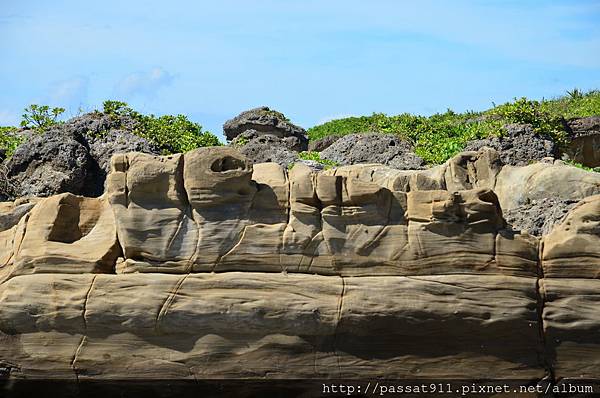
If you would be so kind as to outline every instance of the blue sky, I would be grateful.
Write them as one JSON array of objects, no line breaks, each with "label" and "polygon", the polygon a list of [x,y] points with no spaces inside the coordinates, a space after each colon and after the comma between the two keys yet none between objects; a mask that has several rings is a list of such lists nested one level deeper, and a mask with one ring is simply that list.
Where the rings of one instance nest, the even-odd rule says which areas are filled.
[{"label": "blue sky", "polygon": [[409,112],[427,115],[450,108],[456,111],[481,110],[516,97],[549,98],[576,87],[583,89],[600,88],[600,1],[499,1],[301,0],[137,1],[110,0],[94,1],[70,1],[0,0],[0,125],[17,125],[22,109],[32,102],[66,107],[68,116],[77,114],[78,109],[93,110],[106,99],[124,100],[143,113],[166,114],[184,113],[221,137],[222,122],[251,107],[266,105],[285,113],[291,120],[306,128],[333,118],[382,112],[393,114]]}]

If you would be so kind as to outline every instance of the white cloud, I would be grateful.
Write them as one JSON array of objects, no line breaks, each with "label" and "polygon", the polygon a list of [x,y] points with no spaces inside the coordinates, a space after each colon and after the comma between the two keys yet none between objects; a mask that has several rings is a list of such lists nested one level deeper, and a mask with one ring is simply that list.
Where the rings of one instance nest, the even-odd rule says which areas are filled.
[{"label": "white cloud", "polygon": [[137,96],[148,97],[154,95],[158,90],[171,84],[175,77],[175,76],[160,67],[156,67],[147,72],[138,72],[130,74],[121,80],[115,87],[115,91],[120,98],[128,98]]}]

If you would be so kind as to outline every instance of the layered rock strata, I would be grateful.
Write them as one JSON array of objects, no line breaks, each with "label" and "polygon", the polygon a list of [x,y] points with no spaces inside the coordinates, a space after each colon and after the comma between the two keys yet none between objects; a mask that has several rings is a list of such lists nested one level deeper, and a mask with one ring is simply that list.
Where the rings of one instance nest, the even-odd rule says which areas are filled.
[{"label": "layered rock strata", "polygon": [[[222,147],[163,157],[137,153],[113,156],[106,192],[100,199],[61,194],[29,204],[4,204],[0,236],[0,368],[5,378],[120,379],[303,378],[509,379],[535,382],[541,380],[600,379],[600,314],[595,306],[600,290],[600,195],[599,177],[557,162],[520,167],[502,166],[495,151],[466,152],[431,170],[402,171],[379,165],[357,165],[316,172],[298,163],[289,172],[275,163],[250,165],[235,149]],[[548,193],[568,200],[582,200],[551,233],[541,238],[510,228],[501,212]]]}]

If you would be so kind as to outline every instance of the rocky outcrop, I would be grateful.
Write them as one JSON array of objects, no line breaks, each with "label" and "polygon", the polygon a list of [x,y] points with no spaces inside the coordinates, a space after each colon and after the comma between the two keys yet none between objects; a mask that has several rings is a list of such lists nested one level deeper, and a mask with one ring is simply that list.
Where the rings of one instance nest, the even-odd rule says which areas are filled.
[{"label": "rocky outcrop", "polygon": [[588,167],[600,167],[600,116],[590,116],[592,117],[576,118],[565,122],[565,128],[570,138],[570,142],[565,151],[569,158],[574,161]]},{"label": "rocky outcrop", "polygon": [[533,199],[528,203],[520,205],[515,208],[507,210],[503,214],[507,222],[518,230],[525,230],[529,233],[535,236],[540,236],[547,235],[554,227],[562,222],[569,210],[576,205],[578,201],[569,199],[564,200],[553,198],[544,198],[539,200]]},{"label": "rocky outcrop", "polygon": [[326,149],[330,146],[337,141],[342,138],[342,136],[330,135],[317,140],[309,142],[308,150],[310,151],[321,152]]},{"label": "rocky outcrop", "polygon": [[394,168],[402,170],[414,170],[424,168],[424,161],[414,153],[411,146],[406,142],[393,135],[385,134],[372,133],[370,134],[351,134],[338,139],[321,152],[321,158],[335,162],[340,165],[349,165],[365,163],[375,163],[387,165]]},{"label": "rocky outcrop", "polygon": [[48,196],[61,192],[72,192],[78,194],[84,193],[86,180],[92,167],[92,160],[86,147],[82,142],[82,137],[75,134],[57,129],[54,129],[40,135],[34,135],[16,149],[13,155],[6,163],[6,175],[10,190],[8,194],[13,197],[37,196],[41,197]]},{"label": "rocky outcrop", "polygon": [[[503,166],[498,153],[490,148],[462,153],[441,166],[425,170],[400,170],[380,165],[354,165],[316,172],[299,163],[289,171],[274,163],[253,164],[232,147],[218,147],[164,157],[138,153],[113,155],[106,193],[97,199],[64,194],[42,199],[24,210],[21,203],[3,205],[9,215],[0,234],[0,340],[0,366],[8,380],[58,378],[82,381],[107,379],[170,380],[225,378],[374,378],[430,380],[512,379],[532,383],[542,380],[599,379],[600,340],[597,335],[600,319],[595,303],[600,263],[600,195],[586,197],[548,234],[540,238],[507,226],[503,212],[518,208],[521,198],[534,198],[541,193],[574,200],[600,193],[600,176],[556,162],[517,167]],[[573,191],[573,180],[583,182]]]},{"label": "rocky outcrop", "polygon": [[274,162],[286,168],[298,161],[298,152],[308,150],[308,137],[304,129],[291,123],[284,115],[267,107],[260,107],[243,112],[223,125],[224,134],[234,147],[238,149],[252,163]]},{"label": "rocky outcrop", "polygon": [[517,166],[524,166],[533,162],[541,160],[548,157],[558,158],[558,145],[549,137],[535,133],[531,125],[525,124],[509,124],[504,126],[505,134],[499,137],[494,137],[483,139],[475,140],[468,142],[464,150],[467,151],[475,151],[485,147],[489,147],[498,151],[502,160],[505,164]]},{"label": "rocky outcrop", "polygon": [[304,129],[291,123],[284,115],[267,107],[260,107],[245,111],[234,118],[225,122],[223,129],[226,138],[231,141],[240,135],[247,132],[256,135],[269,134],[281,138],[294,138],[297,142],[298,150],[307,150],[308,138]]},{"label": "rocky outcrop", "polygon": [[[232,142],[233,146],[241,152],[247,159],[253,163],[262,163],[273,162],[278,164],[285,168],[293,164],[298,161],[298,141],[293,137],[280,138],[276,136],[267,134],[258,135],[253,131],[250,134],[244,133]],[[246,141],[245,140],[247,136],[253,137]]]},{"label": "rocky outcrop", "polygon": [[56,125],[46,132],[40,134],[29,131],[22,132],[29,137],[16,150],[12,157],[2,164],[6,170],[6,181],[5,196],[12,198],[35,196],[44,197],[67,192],[80,195],[97,196],[103,194],[106,175],[110,168],[110,159],[114,154],[134,151],[158,154],[158,147],[147,140],[132,133],[137,128],[137,122],[128,116],[107,115],[99,112],[92,112],[72,119],[63,124]]}]

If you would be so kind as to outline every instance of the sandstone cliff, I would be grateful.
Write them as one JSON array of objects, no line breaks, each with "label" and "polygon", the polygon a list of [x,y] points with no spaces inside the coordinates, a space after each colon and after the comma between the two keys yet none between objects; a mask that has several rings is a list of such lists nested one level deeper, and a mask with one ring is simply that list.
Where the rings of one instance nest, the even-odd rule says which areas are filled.
[{"label": "sandstone cliff", "polygon": [[[541,380],[600,379],[600,316],[596,304],[600,298],[600,176],[557,162],[503,167],[496,151],[485,148],[477,152],[464,152],[435,169],[404,171],[378,165],[356,165],[318,172],[298,163],[289,171],[274,163],[250,165],[240,153],[223,146],[163,157],[137,153],[113,156],[105,194],[97,199],[64,194],[37,200],[3,203],[0,223],[0,378],[116,379],[153,379],[375,377],[426,379],[440,378]],[[550,233],[540,238],[509,227],[502,214],[532,200],[550,196],[579,202]]]}]

